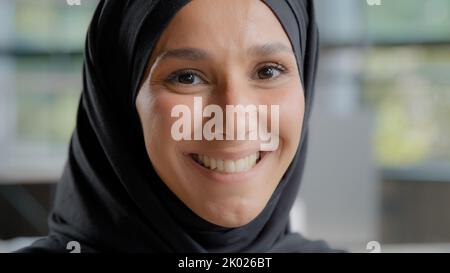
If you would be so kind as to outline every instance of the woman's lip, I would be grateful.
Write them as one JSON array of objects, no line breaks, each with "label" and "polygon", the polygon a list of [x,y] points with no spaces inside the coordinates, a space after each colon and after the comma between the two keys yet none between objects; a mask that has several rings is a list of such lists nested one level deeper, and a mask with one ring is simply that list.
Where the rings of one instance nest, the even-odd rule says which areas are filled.
[{"label": "woman's lip", "polygon": [[184,154],[184,156],[187,160],[188,164],[189,165],[196,170],[202,175],[206,177],[210,180],[225,183],[235,183],[244,182],[255,176],[257,172],[261,169],[265,162],[271,152],[261,152],[261,157],[257,163],[250,169],[246,171],[242,172],[228,173],[215,171],[203,166],[198,163],[192,158],[191,154]]}]

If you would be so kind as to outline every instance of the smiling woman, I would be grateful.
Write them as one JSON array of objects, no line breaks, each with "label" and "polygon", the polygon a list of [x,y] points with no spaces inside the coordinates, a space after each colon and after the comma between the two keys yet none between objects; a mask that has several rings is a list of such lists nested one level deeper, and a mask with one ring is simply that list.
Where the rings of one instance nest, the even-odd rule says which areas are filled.
[{"label": "smiling woman", "polygon": [[[296,198],[305,162],[309,114],[311,110],[318,50],[318,37],[312,0],[229,0],[159,1],[137,0],[133,1],[101,1],[96,11],[88,32],[84,68],[84,87],[78,111],[77,123],[71,142],[69,157],[58,189],[56,203],[50,218],[50,235],[22,252],[52,251],[65,251],[68,242],[78,241],[81,252],[117,251],[130,252],[326,252],[333,251],[322,241],[310,241],[290,231],[289,212]],[[195,96],[201,101],[201,106],[214,105],[222,110],[229,106],[269,105],[279,107],[279,115],[267,115],[268,121],[276,118],[278,144],[273,150],[261,149],[261,139],[174,139],[171,134],[174,121],[171,110],[179,104],[195,112]],[[191,128],[183,128],[191,136],[215,115],[208,115],[196,120]],[[234,117],[226,115],[223,121],[227,126],[235,127]],[[246,128],[244,136],[252,131]]]},{"label": "smiling woman", "polygon": [[[299,144],[304,110],[304,97],[295,57],[288,37],[271,9],[261,1],[217,1],[213,7],[206,1],[192,1],[176,14],[159,39],[150,59],[147,79],[140,89],[136,102],[143,129],[148,154],[156,171],[165,183],[190,209],[203,218],[215,224],[227,227],[238,227],[249,223],[262,211],[293,158]],[[171,111],[177,105],[183,105],[195,110],[192,96],[200,96],[204,103],[223,106],[252,104],[261,105],[276,105],[281,108],[280,121],[279,143],[278,148],[269,152],[250,169],[239,173],[234,172],[237,161],[256,153],[259,157],[260,145],[251,141],[174,141],[171,135]],[[211,157],[218,164],[216,169],[196,168],[190,155]],[[233,123],[228,114],[226,124]],[[235,183],[215,183],[216,181],[229,182]]]}]

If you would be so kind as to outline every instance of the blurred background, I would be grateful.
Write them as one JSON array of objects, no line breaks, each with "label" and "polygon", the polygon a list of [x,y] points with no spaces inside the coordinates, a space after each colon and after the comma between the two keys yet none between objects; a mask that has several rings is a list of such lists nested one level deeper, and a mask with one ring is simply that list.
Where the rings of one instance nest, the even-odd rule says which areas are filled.
[{"label": "blurred background", "polygon": [[[371,0],[315,0],[321,36],[321,58],[316,89],[315,106],[312,116],[308,160],[297,202],[292,212],[292,226],[312,239],[325,239],[333,246],[357,252],[369,252],[366,245],[371,241],[378,242],[382,252],[450,252],[450,113],[450,0],[380,0],[380,5]],[[63,0],[1,0],[0,5],[0,252],[12,251],[47,233],[47,216],[52,203],[54,191],[66,158],[68,145],[75,122],[75,116],[81,89],[81,73],[85,33],[97,1],[81,0],[81,5],[69,5]]]}]

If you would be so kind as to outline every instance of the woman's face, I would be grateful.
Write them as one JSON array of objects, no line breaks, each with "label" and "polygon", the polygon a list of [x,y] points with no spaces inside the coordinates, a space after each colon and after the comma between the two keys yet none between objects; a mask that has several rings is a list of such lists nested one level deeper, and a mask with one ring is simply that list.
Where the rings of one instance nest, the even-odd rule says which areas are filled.
[{"label": "woman's face", "polygon": [[[237,227],[249,223],[263,210],[293,158],[299,143],[304,112],[304,97],[295,57],[289,40],[277,18],[263,2],[255,0],[194,0],[185,6],[176,14],[162,34],[149,61],[148,72],[138,94],[136,104],[143,130],[147,152],[154,168],[166,185],[195,213],[209,222],[226,227]],[[275,123],[279,129],[274,136],[279,142],[274,151],[262,151],[261,140],[239,139],[234,135],[229,140],[224,128],[238,126],[238,121],[226,117],[226,106],[268,105],[267,123],[270,130]],[[194,97],[201,98],[202,110],[208,105],[218,105],[223,111],[223,131],[217,131],[223,138],[194,140],[194,132],[202,129],[206,122],[214,117],[202,117],[200,124],[194,121]],[[187,117],[193,126],[185,126],[192,140],[176,140],[173,135],[172,128],[181,116],[172,116],[172,111],[176,105],[183,105],[191,111],[193,117]],[[272,105],[279,105],[279,118],[270,111]],[[244,126],[245,136],[250,134],[250,126]],[[250,113],[245,118],[250,125]],[[258,111],[258,118],[261,123],[261,115]]]}]

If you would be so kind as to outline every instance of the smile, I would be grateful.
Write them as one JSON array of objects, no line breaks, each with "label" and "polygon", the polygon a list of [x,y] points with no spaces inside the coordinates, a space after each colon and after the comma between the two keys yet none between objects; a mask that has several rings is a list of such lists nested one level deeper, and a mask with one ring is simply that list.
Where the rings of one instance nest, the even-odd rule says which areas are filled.
[{"label": "smile", "polygon": [[195,162],[204,167],[217,172],[228,173],[234,173],[245,172],[253,168],[257,164],[261,157],[261,153],[259,151],[239,159],[235,160],[228,160],[217,158],[213,158],[206,155],[200,154],[191,154],[191,156]]}]

